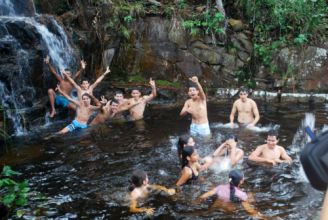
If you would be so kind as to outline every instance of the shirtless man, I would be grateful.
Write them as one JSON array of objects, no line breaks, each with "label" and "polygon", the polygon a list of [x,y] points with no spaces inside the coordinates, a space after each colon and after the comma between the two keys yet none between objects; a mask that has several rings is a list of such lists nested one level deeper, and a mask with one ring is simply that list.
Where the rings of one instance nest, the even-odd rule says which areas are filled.
[{"label": "shirtless man", "polygon": [[275,165],[281,163],[291,163],[292,159],[288,156],[284,148],[280,146],[277,145],[278,141],[278,135],[276,131],[272,130],[268,132],[266,143],[257,147],[255,151],[252,152],[249,156],[249,160],[251,161],[269,164],[271,165]]},{"label": "shirtless man", "polygon": [[[127,104],[131,106],[135,105],[135,106],[129,109],[131,120],[136,121],[134,120],[139,120],[143,118],[143,114],[147,103],[153,99],[157,96],[155,81],[150,78],[149,83],[152,89],[152,91],[150,95],[146,96],[146,95],[141,97],[141,93],[140,90],[136,89],[131,90],[131,94],[132,98],[128,99],[129,104]],[[134,104],[139,103],[136,105]]]},{"label": "shirtless man", "polygon": [[139,102],[137,102],[133,105],[129,106],[130,105],[120,106],[120,105],[118,100],[114,98],[113,100],[108,101],[102,96],[100,101],[102,105],[102,106],[96,117],[91,121],[90,125],[95,125],[104,123],[109,119],[116,118],[116,115],[122,112],[123,111],[129,110],[131,108],[139,104]]},{"label": "shirtless man", "polygon": [[234,102],[230,116],[230,123],[232,128],[234,124],[234,121],[235,113],[238,112],[238,122],[249,127],[254,127],[259,120],[260,118],[258,109],[256,103],[251,99],[247,97],[248,95],[248,91],[244,88],[239,91],[239,94],[240,98]]},{"label": "shirtless man", "polygon": [[229,134],[225,142],[220,145],[214,152],[213,155],[212,154],[214,160],[218,159],[222,159],[226,154],[229,157],[231,166],[235,166],[238,162],[242,160],[244,155],[244,151],[241,149],[237,147],[237,143],[238,139],[233,135]]},{"label": "shirtless man", "polygon": [[[99,109],[101,105],[100,105],[99,101],[89,94],[88,93],[84,93],[83,95],[78,97],[78,101],[77,101],[73,99],[61,90],[62,89],[58,86],[57,88],[60,93],[66,98],[77,106],[76,111],[76,116],[72,123],[67,126],[58,132],[58,134],[64,134],[68,132],[71,132],[76,129],[83,129],[88,127],[87,123],[90,117],[94,111]],[[93,100],[97,103],[97,107],[90,104],[91,103],[91,99],[95,99]]]},{"label": "shirtless man", "polygon": [[[50,102],[51,108],[50,117],[52,118],[56,114],[55,105],[62,105],[63,107],[67,107],[72,109],[75,110],[76,108],[75,104],[69,102],[65,97],[61,95],[57,95],[54,89],[50,88],[49,90],[48,88],[48,94]],[[73,86],[67,77],[61,78],[61,77],[56,71],[52,65],[51,65],[49,60],[50,60],[49,56],[47,56],[44,60],[45,64],[47,64],[49,68],[51,73],[55,76],[58,82],[60,88],[64,93],[69,94],[70,94],[73,88]],[[81,69],[72,77],[75,79],[79,77],[81,73],[85,68],[86,66],[86,62],[82,60],[81,61]],[[71,76],[71,72],[64,69],[63,74],[65,74]]]},{"label": "shirtless man", "polygon": [[81,86],[78,85],[68,74],[64,73],[65,76],[76,89],[78,94],[78,98],[79,97],[83,96],[81,95],[87,93],[91,95],[93,95],[93,91],[98,84],[102,81],[107,74],[110,73],[110,70],[108,66],[107,66],[106,70],[91,86],[88,80],[85,80],[87,79],[82,80]]},{"label": "shirtless man", "polygon": [[196,76],[193,76],[193,77],[189,79],[196,85],[189,86],[189,89],[188,94],[190,98],[185,103],[180,113],[180,116],[183,116],[189,113],[192,117],[192,122],[190,126],[190,131],[191,135],[194,135],[209,136],[211,132],[210,131],[208,119],[207,114],[207,109],[206,96]]}]

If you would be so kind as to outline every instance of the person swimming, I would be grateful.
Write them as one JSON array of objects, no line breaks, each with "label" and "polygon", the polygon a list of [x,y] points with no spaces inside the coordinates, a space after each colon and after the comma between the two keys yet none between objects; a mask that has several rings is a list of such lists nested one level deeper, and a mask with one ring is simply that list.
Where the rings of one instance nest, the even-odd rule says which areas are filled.
[{"label": "person swimming", "polygon": [[182,154],[182,165],[181,163],[182,168],[181,175],[179,179],[176,184],[177,186],[181,186],[187,184],[191,184],[195,183],[198,179],[199,173],[200,172],[206,168],[201,165],[198,163],[199,156],[195,149],[191,146],[188,146],[188,145],[183,147]]},{"label": "person swimming", "polygon": [[154,190],[158,190],[163,191],[170,195],[174,195],[175,193],[175,189],[169,189],[163,186],[157,185],[150,185],[149,182],[148,177],[146,172],[142,170],[137,170],[132,173],[131,180],[130,179],[131,184],[129,188],[130,194],[129,192],[130,202],[130,212],[137,213],[144,212],[148,215],[152,215],[154,212],[154,208],[138,208],[137,205],[139,199],[143,199],[147,197],[149,193],[149,190],[153,189]]},{"label": "person swimming", "polygon": [[225,184],[219,185],[213,189],[205,193],[199,197],[199,201],[203,201],[210,197],[214,195],[217,195],[218,200],[221,202],[220,207],[225,208],[228,210],[229,207],[231,211],[231,204],[228,203],[241,203],[245,210],[254,217],[256,217],[262,219],[266,219],[263,215],[250,206],[250,202],[252,202],[252,196],[241,190],[240,187],[244,182],[244,175],[242,171],[238,169],[236,169],[229,172],[229,184]]}]

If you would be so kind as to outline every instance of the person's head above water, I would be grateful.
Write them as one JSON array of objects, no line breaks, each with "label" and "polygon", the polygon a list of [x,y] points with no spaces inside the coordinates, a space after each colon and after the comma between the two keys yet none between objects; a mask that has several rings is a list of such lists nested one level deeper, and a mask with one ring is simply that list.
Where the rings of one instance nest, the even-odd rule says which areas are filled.
[{"label": "person's head above water", "polygon": [[85,105],[90,105],[92,97],[87,93],[83,93],[85,94],[82,94],[82,100]]},{"label": "person's head above water", "polygon": [[198,161],[198,155],[195,149],[191,146],[188,146],[188,145],[184,147],[182,151],[182,168],[183,168],[188,165],[189,162],[193,163]]},{"label": "person's head above water", "polygon": [[181,159],[182,155],[182,152],[184,147],[188,145],[189,146],[195,147],[193,146],[195,146],[195,142],[192,136],[188,135],[182,135],[184,136],[180,136],[178,142],[177,148],[178,152],[178,155]]},{"label": "person's head above water", "polygon": [[235,196],[235,187],[239,187],[244,181],[244,175],[242,171],[238,169],[237,169],[230,171],[229,175],[230,193],[230,201],[233,202],[238,202],[241,200]]},{"label": "person's head above water", "polygon": [[199,93],[199,89],[197,85],[195,83],[191,82],[189,82],[188,89],[188,93],[189,97],[193,99],[198,97]]},{"label": "person's head above water", "polygon": [[243,87],[239,89],[239,96],[242,101],[246,101],[248,96],[248,90],[245,88]]},{"label": "person's head above water", "polygon": [[266,138],[267,146],[271,149],[273,149],[277,144],[279,140],[278,137],[278,133],[277,131],[272,129],[272,130],[269,131],[267,135],[267,140]]},{"label": "person's head above water", "polygon": [[122,91],[120,90],[116,90],[115,93],[114,98],[120,102],[120,101],[124,99],[124,96]]},{"label": "person's head above water", "polygon": [[81,83],[80,87],[84,90],[88,90],[90,86],[89,79],[85,78],[84,77],[81,81]]},{"label": "person's head above water", "polygon": [[118,100],[114,98],[114,99],[111,100],[109,104],[110,104],[110,107],[112,112],[116,112],[118,110],[119,102]]},{"label": "person's head above water", "polygon": [[237,136],[233,135],[235,134],[229,133],[231,134],[227,134],[225,138],[226,141],[231,140],[235,140],[233,141],[238,142],[238,140]]},{"label": "person's head above water", "polygon": [[130,182],[131,184],[129,188],[129,191],[133,191],[134,189],[148,184],[148,177],[146,172],[142,170],[135,170],[132,174]]},{"label": "person's head above water", "polygon": [[131,91],[131,96],[134,98],[138,98],[142,95],[140,89],[138,88],[133,88]]}]

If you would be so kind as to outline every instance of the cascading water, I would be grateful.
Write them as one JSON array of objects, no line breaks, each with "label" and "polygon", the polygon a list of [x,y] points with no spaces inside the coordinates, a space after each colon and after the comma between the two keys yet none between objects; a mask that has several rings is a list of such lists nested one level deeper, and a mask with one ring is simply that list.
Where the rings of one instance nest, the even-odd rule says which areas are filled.
[{"label": "cascading water", "polygon": [[14,131],[16,135],[21,134],[26,131],[24,123],[24,113],[28,108],[35,107],[36,103],[34,99],[42,97],[41,92],[36,92],[34,87],[47,87],[47,76],[42,76],[42,58],[48,53],[56,70],[68,68],[74,64],[74,51],[70,45],[64,30],[53,17],[47,16],[37,15],[34,10],[34,6],[32,1],[27,1],[19,2],[11,0],[0,0],[0,50],[1,54],[6,54],[0,60],[0,103],[6,114],[6,118],[10,119]]},{"label": "cascading water", "polygon": [[[298,158],[297,161],[299,161],[300,153],[299,153],[309,141],[311,141],[309,137],[305,132],[305,128],[308,127],[313,131],[315,127],[315,115],[312,113],[306,113],[304,118],[302,121],[301,125],[294,136],[291,151],[298,154],[296,154]],[[300,181],[304,182],[304,181],[308,182],[307,178],[302,166],[300,165],[295,175],[297,175],[298,176]]]}]

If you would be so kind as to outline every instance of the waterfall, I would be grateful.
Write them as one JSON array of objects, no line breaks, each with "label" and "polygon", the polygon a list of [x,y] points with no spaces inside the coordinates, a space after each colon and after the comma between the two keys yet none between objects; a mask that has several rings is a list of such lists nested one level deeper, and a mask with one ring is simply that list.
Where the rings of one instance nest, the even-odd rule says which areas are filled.
[{"label": "waterfall", "polygon": [[[48,53],[54,66],[57,70],[70,68],[74,63],[75,53],[71,46],[64,30],[52,16],[44,16],[36,14],[32,0],[0,0],[0,50],[1,54],[6,54],[0,57],[0,105],[5,111],[6,118],[10,120],[14,131],[16,135],[26,132],[24,114],[29,109],[36,106],[36,98],[42,97],[42,92],[35,92],[35,87],[47,86],[45,81],[48,77],[43,75],[42,66],[43,57]],[[37,77],[37,82],[34,81]]]}]

